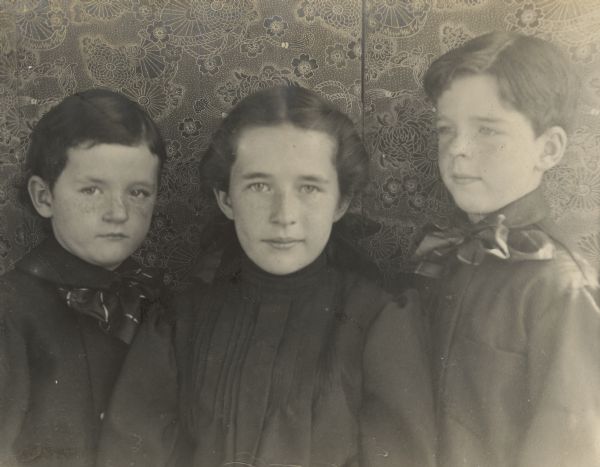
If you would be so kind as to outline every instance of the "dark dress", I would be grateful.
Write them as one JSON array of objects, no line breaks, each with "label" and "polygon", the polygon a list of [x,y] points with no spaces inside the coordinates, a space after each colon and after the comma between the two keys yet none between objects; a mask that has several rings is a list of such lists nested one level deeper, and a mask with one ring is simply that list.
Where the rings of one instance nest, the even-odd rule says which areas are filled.
[{"label": "dark dress", "polygon": [[[98,434],[111,391],[128,347],[125,343],[104,331],[96,319],[76,312],[67,306],[65,299],[56,291],[58,286],[104,287],[113,281],[114,273],[86,263],[67,252],[52,238],[44,242],[18,262],[15,269],[0,278],[0,466],[84,467],[93,465]],[[134,263],[127,261],[122,267],[132,267]]]},{"label": "dark dress", "polygon": [[[117,387],[102,442],[101,465],[166,465],[181,467],[213,467],[230,465],[263,466],[433,466],[434,437],[431,386],[427,359],[423,351],[416,294],[408,292],[400,305],[376,286],[354,274],[337,270],[323,255],[305,269],[284,277],[267,274],[245,258],[210,287],[197,286],[179,299],[173,350],[169,331],[140,331]],[[179,372],[178,384],[174,384],[174,365]],[[154,364],[143,365],[149,355]]]},{"label": "dark dress", "polygon": [[[446,467],[472,466],[493,467],[589,467],[600,466],[600,311],[594,299],[598,292],[593,279],[556,237],[540,192],[536,191],[501,210],[512,232],[524,231],[530,239],[534,235],[547,239],[545,251],[553,251],[550,257],[518,260],[502,259],[487,254],[480,265],[467,264],[452,256],[448,258],[435,307],[431,310],[434,372],[439,430],[439,465]],[[489,222],[496,214],[481,222]]]}]

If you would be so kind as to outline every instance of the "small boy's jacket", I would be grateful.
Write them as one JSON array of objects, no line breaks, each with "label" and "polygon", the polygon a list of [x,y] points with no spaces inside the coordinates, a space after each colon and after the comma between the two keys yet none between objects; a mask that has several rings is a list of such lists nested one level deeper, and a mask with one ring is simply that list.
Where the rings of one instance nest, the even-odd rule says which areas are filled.
[{"label": "small boy's jacket", "polygon": [[[429,309],[439,436],[438,445],[439,466],[520,467],[591,467],[600,465],[600,312],[596,300],[598,292],[594,277],[587,274],[571,252],[556,237],[540,192],[535,191],[485,219],[461,237],[459,230],[443,233],[432,243],[430,239],[421,244],[421,252],[426,243],[439,244],[425,255],[426,260],[445,258],[437,286],[438,292]],[[422,270],[436,270],[426,263]]]},{"label": "small boy's jacket", "polygon": [[[113,272],[87,263],[67,252],[53,238],[45,241],[17,263],[15,269],[0,278],[0,466],[84,467],[93,465],[98,432],[111,391],[128,347],[127,342],[135,331],[135,320],[140,321],[141,315],[135,316],[158,296],[156,278],[147,273],[140,276],[141,269],[130,259]],[[118,316],[112,311],[124,306],[124,301],[133,300],[130,314],[134,321]],[[142,279],[127,282],[128,291],[115,290],[125,276],[135,274]],[[147,282],[141,308],[137,284]],[[113,298],[117,296],[122,303],[116,306]]]}]

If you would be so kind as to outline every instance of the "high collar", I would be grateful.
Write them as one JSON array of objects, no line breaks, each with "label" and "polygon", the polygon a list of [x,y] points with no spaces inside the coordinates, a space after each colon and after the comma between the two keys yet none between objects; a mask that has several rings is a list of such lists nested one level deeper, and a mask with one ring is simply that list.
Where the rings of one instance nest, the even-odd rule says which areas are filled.
[{"label": "high collar", "polygon": [[[504,224],[508,227],[517,229],[537,224],[548,217],[549,209],[542,192],[541,188],[538,188],[533,191],[505,206],[487,215],[480,221],[471,225],[475,228],[496,224],[499,214],[505,217]],[[467,220],[465,215],[465,222]]]},{"label": "high collar", "polygon": [[116,269],[112,271],[88,263],[70,253],[63,248],[53,236],[45,240],[21,259],[16,265],[16,269],[23,271],[50,282],[63,286],[97,288],[106,288],[123,273],[139,268],[136,262],[128,258]]},{"label": "high collar", "polygon": [[315,261],[303,268],[293,273],[284,275],[278,275],[269,273],[261,269],[243,253],[241,260],[241,277],[243,285],[250,288],[261,295],[291,295],[302,292],[316,285],[322,280],[327,269],[327,256],[324,251]]}]

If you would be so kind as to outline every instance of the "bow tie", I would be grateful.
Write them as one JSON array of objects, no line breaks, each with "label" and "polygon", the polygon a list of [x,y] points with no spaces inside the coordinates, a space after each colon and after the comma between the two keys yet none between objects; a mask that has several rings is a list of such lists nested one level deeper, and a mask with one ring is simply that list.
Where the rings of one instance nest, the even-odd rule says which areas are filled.
[{"label": "bow tie", "polygon": [[65,299],[69,307],[85,315],[90,316],[98,320],[101,327],[108,333],[128,344],[132,341],[138,327],[142,320],[144,305],[158,301],[160,294],[160,278],[140,268],[135,270],[117,274],[116,279],[104,288],[71,287],[59,286],[57,290],[60,296]]},{"label": "bow tie", "polygon": [[435,278],[440,276],[443,267],[439,260],[454,252],[459,261],[476,266],[482,263],[487,256],[493,257],[512,262],[531,260],[548,260],[553,258],[555,249],[553,242],[547,234],[542,231],[531,226],[527,228],[510,228],[505,224],[506,216],[499,213],[491,223],[456,226],[427,233],[415,252],[414,257],[421,260],[415,271],[419,274]]}]

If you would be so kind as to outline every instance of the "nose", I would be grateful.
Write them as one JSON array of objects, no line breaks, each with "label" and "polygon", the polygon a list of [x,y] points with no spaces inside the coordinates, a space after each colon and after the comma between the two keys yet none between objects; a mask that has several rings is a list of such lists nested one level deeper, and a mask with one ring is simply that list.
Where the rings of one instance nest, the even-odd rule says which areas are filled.
[{"label": "nose", "polygon": [[118,194],[113,194],[108,201],[108,206],[103,215],[103,219],[108,222],[120,223],[125,222],[128,218],[128,208],[126,203],[124,200],[122,195]]},{"label": "nose", "polygon": [[470,157],[471,155],[472,136],[464,132],[456,132],[447,143],[446,148],[446,153],[454,157]]},{"label": "nose", "polygon": [[295,224],[297,220],[297,214],[298,208],[296,199],[291,193],[282,191],[274,193],[272,201],[271,212],[270,219],[271,223],[283,226],[287,226]]}]

